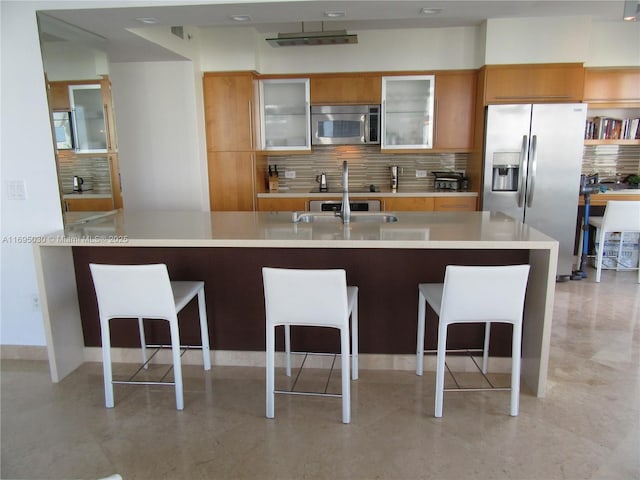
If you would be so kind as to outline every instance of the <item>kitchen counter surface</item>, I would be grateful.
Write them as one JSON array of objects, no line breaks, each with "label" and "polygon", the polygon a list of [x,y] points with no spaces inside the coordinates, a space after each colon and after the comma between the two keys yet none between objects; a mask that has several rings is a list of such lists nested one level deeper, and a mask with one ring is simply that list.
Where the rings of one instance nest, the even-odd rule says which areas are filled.
[{"label": "kitchen counter surface", "polygon": [[123,210],[106,214],[99,212],[67,225],[63,231],[55,232],[43,238],[41,244],[50,246],[74,244],[134,246],[221,247],[348,248],[471,248],[494,249],[509,248],[518,249],[557,248],[557,241],[534,229],[501,213],[487,212],[383,212],[397,216],[398,222],[386,223],[354,221],[344,226],[339,219],[309,223],[292,223],[292,212],[204,212],[142,211]]},{"label": "kitchen counter surface", "polygon": [[[264,358],[264,305],[261,268],[266,265],[290,268],[345,268],[349,282],[360,287],[359,310],[363,321],[359,337],[362,368],[415,369],[417,283],[443,281],[446,264],[491,265],[527,264],[531,265],[524,315],[522,349],[522,381],[535,396],[545,396],[557,264],[558,242],[503,214],[484,212],[395,212],[397,223],[353,222],[345,227],[341,222],[291,223],[291,212],[183,212],[126,210],[65,226],[64,230],[34,238],[34,257],[52,382],[58,382],[86,361],[100,361],[100,331],[89,263],[166,263],[173,280],[201,279],[207,286],[207,306],[215,361],[230,365],[258,365]],[[315,330],[311,335],[295,335],[299,351],[333,351],[335,339]],[[127,348],[139,345],[137,326],[132,324],[111,340],[121,361],[127,361]],[[510,330],[497,324],[492,331],[492,362],[510,354]],[[187,343],[200,341],[194,308],[181,325],[181,337]],[[481,325],[477,331],[462,330],[450,340],[475,347],[484,339]],[[435,316],[427,318],[427,331],[435,331]],[[436,348],[433,334],[427,339],[426,348]]]},{"label": "kitchen counter surface", "polygon": [[[605,206],[608,200],[625,200],[640,201],[640,189],[621,189],[617,190],[608,190],[605,192],[592,194],[590,197],[590,205],[597,206]],[[580,194],[579,205],[584,205],[584,196]]]}]

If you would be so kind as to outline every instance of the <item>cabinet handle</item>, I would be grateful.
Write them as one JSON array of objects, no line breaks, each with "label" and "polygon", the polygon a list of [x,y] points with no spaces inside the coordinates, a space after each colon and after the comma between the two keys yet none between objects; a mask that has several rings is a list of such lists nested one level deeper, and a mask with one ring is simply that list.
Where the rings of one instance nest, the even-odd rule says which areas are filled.
[{"label": "cabinet handle", "polygon": [[496,96],[493,98],[500,99],[521,99],[542,98],[546,98],[565,99],[574,98],[570,95],[528,95],[524,96]]},{"label": "cabinet handle", "polygon": [[105,129],[107,144],[107,148],[110,152],[112,150],[111,139],[110,131],[109,118],[107,104],[104,104],[103,107],[104,117]]},{"label": "cabinet handle", "polygon": [[253,129],[253,118],[252,101],[248,101],[249,117],[249,126],[250,142],[250,146],[253,150],[254,146]]},{"label": "cabinet handle", "polygon": [[437,142],[437,138],[438,130],[437,128],[438,124],[437,120],[438,116],[438,108],[439,104],[437,99],[435,99],[434,102],[434,115],[432,120],[433,124],[433,145],[435,146]]},{"label": "cabinet handle", "polygon": [[77,126],[76,111],[74,106],[71,110],[71,119],[73,135],[73,139],[72,140],[74,149],[77,153],[80,149],[79,144],[79,140]]}]

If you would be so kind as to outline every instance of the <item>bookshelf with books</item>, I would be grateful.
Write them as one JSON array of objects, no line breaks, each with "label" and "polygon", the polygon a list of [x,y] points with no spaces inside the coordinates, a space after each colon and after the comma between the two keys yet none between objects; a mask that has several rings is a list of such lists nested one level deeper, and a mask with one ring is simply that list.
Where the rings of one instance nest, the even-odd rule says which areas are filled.
[{"label": "bookshelf with books", "polygon": [[626,145],[640,145],[640,107],[636,109],[631,108],[627,109],[604,109],[594,108],[591,104],[589,107],[585,129],[585,145],[613,144]]},{"label": "bookshelf with books", "polygon": [[585,127],[585,145],[640,145],[640,68],[585,68],[584,102],[589,104],[587,123]]}]

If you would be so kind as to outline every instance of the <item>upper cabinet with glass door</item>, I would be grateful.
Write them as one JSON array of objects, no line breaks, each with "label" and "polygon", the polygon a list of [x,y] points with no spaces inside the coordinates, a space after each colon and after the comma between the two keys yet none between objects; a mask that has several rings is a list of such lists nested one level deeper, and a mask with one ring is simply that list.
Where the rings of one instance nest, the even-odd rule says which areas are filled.
[{"label": "upper cabinet with glass door", "polygon": [[433,136],[435,75],[421,75],[419,76],[391,76],[382,78],[382,130],[381,149],[428,149],[433,148]]},{"label": "upper cabinet with glass door", "polygon": [[69,97],[72,116],[72,124],[75,149],[77,153],[102,153],[108,151],[108,132],[106,124],[105,111],[105,107],[100,84],[85,84],[81,85],[69,85]]},{"label": "upper cabinet with glass door", "polygon": [[310,113],[309,104],[310,94],[308,77],[299,79],[260,79],[261,133],[262,150],[310,150]]}]

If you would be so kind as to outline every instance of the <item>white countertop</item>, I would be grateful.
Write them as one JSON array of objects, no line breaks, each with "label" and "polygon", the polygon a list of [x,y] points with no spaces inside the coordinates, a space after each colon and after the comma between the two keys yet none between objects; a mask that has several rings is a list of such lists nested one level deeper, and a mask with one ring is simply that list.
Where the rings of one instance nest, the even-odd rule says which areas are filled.
[{"label": "white countertop", "polygon": [[487,212],[384,212],[399,217],[395,223],[354,222],[345,226],[337,218],[335,222],[293,223],[291,212],[213,212],[137,211],[125,210],[104,216],[104,212],[93,212],[98,217],[89,217],[65,227],[64,231],[54,232],[39,239],[39,244],[55,246],[142,246],[195,247],[259,247],[294,248],[402,248],[523,249],[557,249],[557,241],[518,221],[499,213]]}]

